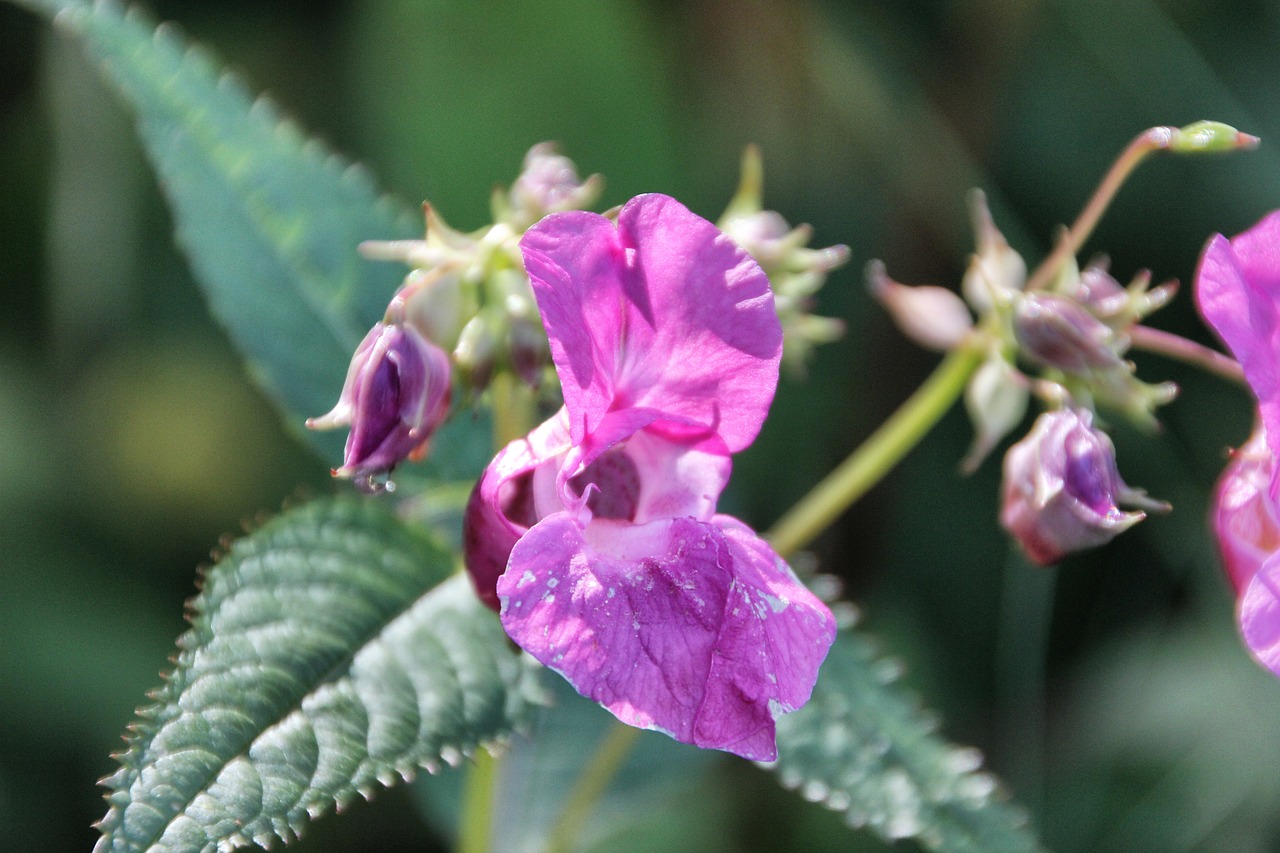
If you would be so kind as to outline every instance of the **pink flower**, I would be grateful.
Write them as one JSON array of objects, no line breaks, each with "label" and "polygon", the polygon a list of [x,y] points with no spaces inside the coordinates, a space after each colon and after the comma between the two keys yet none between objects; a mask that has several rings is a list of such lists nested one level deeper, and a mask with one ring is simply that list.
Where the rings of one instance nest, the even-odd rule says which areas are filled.
[{"label": "pink flower", "polygon": [[[1214,236],[1207,245],[1201,259],[1195,282],[1195,298],[1204,319],[1218,334],[1241,365],[1247,380],[1258,400],[1268,449],[1274,459],[1280,454],[1280,210],[1265,217],[1252,228],[1229,240],[1221,235]],[[1269,489],[1274,499],[1280,491],[1280,478],[1274,470]]]},{"label": "pink flower", "polygon": [[466,563],[482,598],[499,605],[505,631],[524,649],[629,725],[664,731],[678,740],[765,761],[776,757],[774,717],[806,703],[836,628],[832,616],[760,537],[738,520],[715,512],[731,469],[730,454],[749,446],[760,429],[775,391],[783,339],[767,278],[749,255],[715,227],[664,195],[645,195],[628,202],[614,223],[590,212],[565,212],[546,217],[525,234],[521,246],[564,392],[565,406],[556,416],[502,451],[486,470],[468,506],[465,536]]},{"label": "pink flower", "polygon": [[1148,499],[1143,491],[1126,486],[1118,472],[1113,444],[1106,434],[1094,428],[1090,412],[1068,408],[1040,414],[1028,435],[1011,447],[1006,455],[1003,468],[1001,524],[1016,539],[1029,558],[1040,565],[1052,565],[1073,552],[1100,546],[1146,517],[1142,511],[1122,512],[1119,503],[1157,511],[1168,509],[1166,504]]},{"label": "pink flower", "polygon": [[1263,666],[1280,676],[1280,524],[1277,520],[1277,500],[1280,495],[1280,467],[1275,464],[1280,447],[1280,211],[1275,211],[1232,240],[1216,234],[1205,247],[1196,276],[1195,297],[1203,318],[1218,334],[1241,365],[1247,381],[1258,400],[1261,426],[1235,455],[1220,479],[1211,518],[1223,562],[1237,595],[1237,615],[1244,643]]},{"label": "pink flower", "polygon": [[1233,456],[1222,476],[1215,492],[1211,518],[1224,567],[1237,595],[1237,616],[1242,636],[1251,653],[1264,666],[1280,676],[1280,508],[1270,493],[1269,484],[1275,475],[1273,458],[1266,447],[1263,433],[1259,429]]},{"label": "pink flower", "polygon": [[375,489],[375,477],[385,474],[406,458],[419,458],[436,428],[447,414],[451,389],[449,357],[439,348],[427,340],[412,325],[379,323],[371,329],[354,354],[336,407],[324,416],[309,419],[306,424],[311,429],[329,429],[341,426],[350,426],[342,466],[332,472],[337,477],[354,477],[363,488]]}]

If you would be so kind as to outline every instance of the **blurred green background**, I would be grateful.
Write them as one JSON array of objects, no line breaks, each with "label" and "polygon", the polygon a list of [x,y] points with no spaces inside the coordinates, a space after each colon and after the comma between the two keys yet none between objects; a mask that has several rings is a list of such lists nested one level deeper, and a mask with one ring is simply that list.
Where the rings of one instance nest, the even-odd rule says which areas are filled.
[{"label": "blurred green background", "polygon": [[[981,185],[1010,241],[1034,263],[1129,138],[1147,126],[1217,118],[1264,137],[1261,151],[1227,158],[1154,160],[1131,179],[1086,250],[1107,252],[1122,281],[1142,267],[1188,284],[1208,234],[1241,231],[1280,201],[1280,3],[1259,0],[778,2],[557,0],[533,3],[406,0],[169,0],[148,4],[159,19],[173,19],[335,148],[370,165],[388,191],[414,202],[428,197],[456,227],[482,225],[492,184],[512,180],[527,147],[555,139],[583,171],[606,174],[605,206],[650,189],[673,194],[713,219],[733,193],[740,150],[753,141],[765,152],[767,205],[815,227],[817,244],[848,243],[854,259],[821,294],[819,312],[847,320],[847,338],[821,350],[806,379],[785,379],[762,438],[741,458],[724,508],[766,528],[899,403],[935,360],[905,344],[862,288],[861,265],[878,256],[900,281],[955,285],[971,248],[964,196]],[[328,466],[294,443],[211,322],[170,235],[170,220],[126,114],[77,49],[28,13],[0,4],[0,560],[0,821],[7,850],[87,851],[104,808],[93,781],[109,772],[122,730],[166,664],[198,566],[218,542],[294,495],[329,491]],[[979,746],[1055,851],[1254,851],[1280,848],[1280,681],[1250,663],[1235,637],[1231,601],[1205,530],[1206,499],[1227,448],[1249,431],[1249,403],[1240,390],[1140,356],[1141,376],[1183,384],[1156,438],[1116,429],[1122,475],[1177,509],[1052,572],[1025,566],[996,527],[998,458],[966,480],[956,470],[971,433],[958,413],[814,546],[819,568],[838,575],[952,740]],[[697,829],[697,850],[883,849],[748,765],[723,767],[697,804],[662,816],[671,827]],[[441,841],[407,785],[317,825],[296,850],[421,850]],[[1208,341],[1185,293],[1154,324]]]}]

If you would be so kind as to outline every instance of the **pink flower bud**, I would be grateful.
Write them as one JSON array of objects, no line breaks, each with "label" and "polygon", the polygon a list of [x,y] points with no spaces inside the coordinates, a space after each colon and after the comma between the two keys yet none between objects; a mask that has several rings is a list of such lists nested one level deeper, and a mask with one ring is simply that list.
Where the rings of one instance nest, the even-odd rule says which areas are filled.
[{"label": "pink flower bud", "polygon": [[598,195],[602,185],[601,177],[595,174],[585,180],[580,179],[573,161],[557,152],[555,144],[544,142],[531,147],[524,160],[523,169],[510,189],[510,207],[523,223],[531,224],[548,213],[581,208],[590,205]]},{"label": "pink flower bud", "polygon": [[1119,502],[1157,511],[1168,509],[1166,504],[1148,499],[1143,491],[1126,487],[1117,471],[1114,448],[1108,436],[1093,428],[1091,413],[1070,408],[1041,414],[1026,437],[1011,448],[1005,458],[1001,523],[1034,562],[1048,566],[1073,552],[1101,545],[1145,517],[1143,511],[1125,512],[1118,508]]},{"label": "pink flower bud", "polygon": [[378,323],[370,331],[355,352],[337,405],[326,415],[306,421],[309,428],[320,429],[350,426],[342,467],[334,470],[334,476],[355,478],[362,488],[377,489],[375,478],[389,471],[406,458],[418,459],[424,455],[429,438],[447,414],[450,395],[450,365],[448,356],[410,325]]},{"label": "pink flower bud", "polygon": [[952,291],[936,286],[910,286],[899,283],[889,278],[882,263],[875,260],[868,264],[866,271],[867,282],[872,294],[888,311],[902,332],[917,344],[934,351],[947,351],[959,345],[969,334],[973,325],[972,317],[963,300]]},{"label": "pink flower bud", "polygon": [[1014,332],[1022,352],[1039,363],[1071,373],[1080,374],[1095,370],[1123,367],[1124,363],[1117,353],[1117,341],[1111,329],[1073,299],[1049,293],[1028,293],[1019,300],[1014,317]]}]

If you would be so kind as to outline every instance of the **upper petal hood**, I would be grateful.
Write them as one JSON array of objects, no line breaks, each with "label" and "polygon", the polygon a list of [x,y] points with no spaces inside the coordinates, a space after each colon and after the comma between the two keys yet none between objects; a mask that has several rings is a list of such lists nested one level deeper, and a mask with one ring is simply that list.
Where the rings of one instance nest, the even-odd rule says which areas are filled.
[{"label": "upper petal hood", "polygon": [[652,410],[661,419],[714,429],[731,453],[748,446],[760,429],[776,388],[783,339],[767,277],[751,257],[716,227],[665,195],[651,194],[632,199],[620,212],[616,226],[604,217],[583,211],[549,215],[525,234],[521,246],[564,393],[574,444],[582,444],[612,409]]}]

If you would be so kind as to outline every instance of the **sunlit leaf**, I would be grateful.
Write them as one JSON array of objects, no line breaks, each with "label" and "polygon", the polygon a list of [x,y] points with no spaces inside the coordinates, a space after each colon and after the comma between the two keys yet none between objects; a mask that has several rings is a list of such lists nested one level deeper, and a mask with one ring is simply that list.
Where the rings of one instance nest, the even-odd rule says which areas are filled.
[{"label": "sunlit leaf", "polygon": [[98,853],[133,851],[206,851],[296,837],[311,818],[415,772],[454,763],[477,748],[506,738],[537,698],[533,672],[509,646],[496,618],[479,604],[464,576],[451,575],[454,558],[418,531],[402,524],[379,502],[350,498],[321,500],[286,513],[235,544],[207,574],[203,590],[193,603],[192,628],[179,639],[175,671],[155,695],[156,705],[142,711],[120,769],[106,781],[110,811],[102,822]]},{"label": "sunlit leaf", "polygon": [[994,777],[980,770],[981,756],[976,750],[949,745],[936,734],[934,725],[896,681],[899,667],[891,660],[878,658],[869,642],[851,630],[842,630],[829,653],[810,702],[800,710],[777,720],[779,758],[773,766],[784,785],[843,814],[851,826],[867,826],[886,839],[913,838],[930,850],[994,853],[1039,850],[1024,813],[1006,803]]}]

